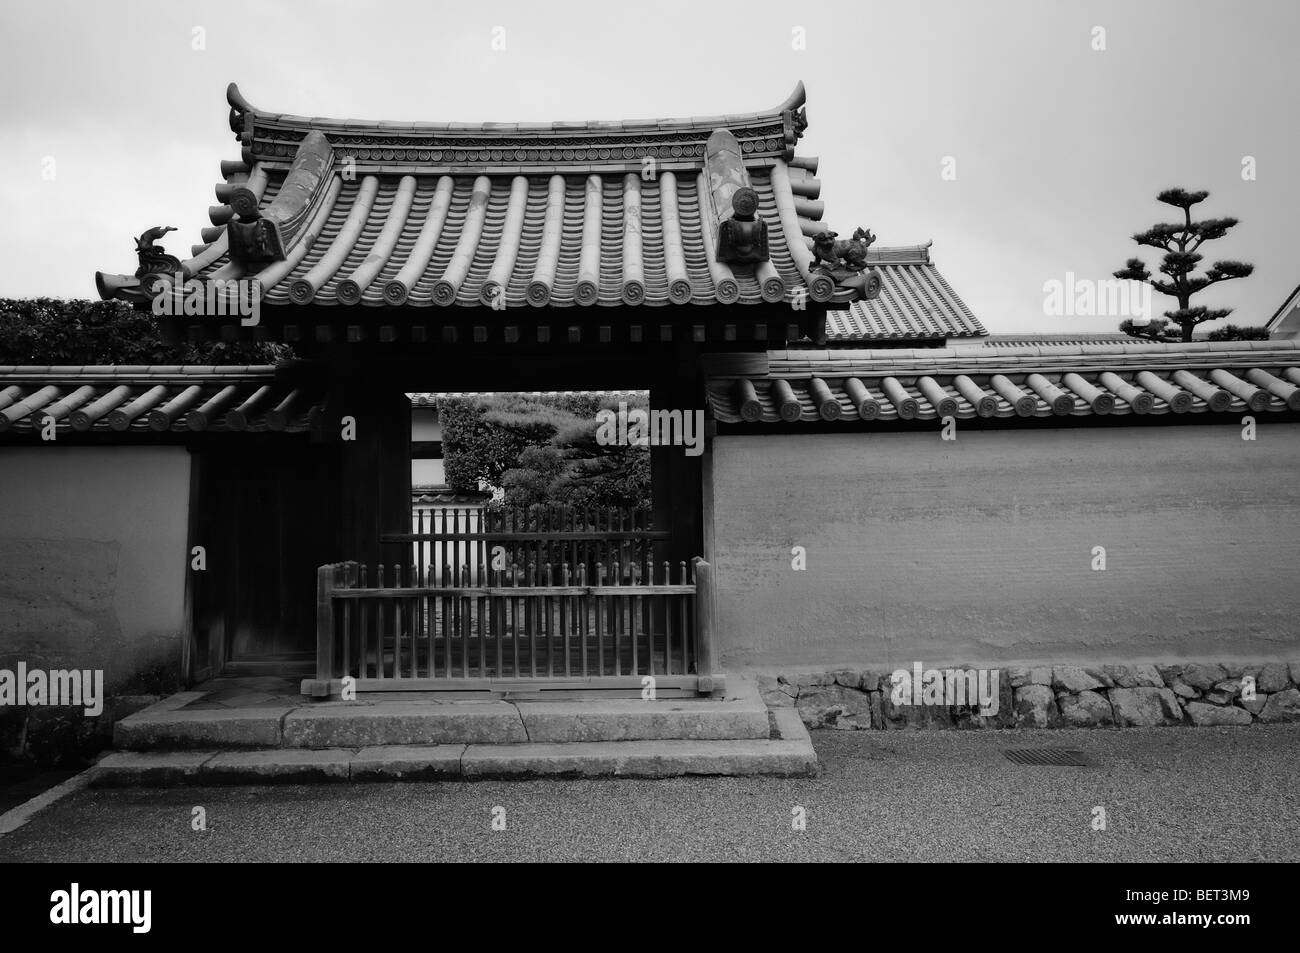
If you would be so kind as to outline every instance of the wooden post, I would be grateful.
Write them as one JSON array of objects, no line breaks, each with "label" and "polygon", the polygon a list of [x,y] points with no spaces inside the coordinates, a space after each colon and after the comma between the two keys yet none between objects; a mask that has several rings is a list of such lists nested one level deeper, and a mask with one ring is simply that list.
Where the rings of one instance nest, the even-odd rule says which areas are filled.
[{"label": "wooden post", "polygon": [[304,679],[301,688],[302,694],[319,698],[328,696],[333,672],[334,637],[334,620],[332,593],[336,583],[338,564],[328,564],[318,568],[317,581],[317,632],[316,679]]},{"label": "wooden post", "polygon": [[714,643],[716,632],[716,609],[714,583],[711,564],[697,556],[693,562],[696,589],[695,620],[695,662],[698,679],[698,692],[703,695],[723,691],[723,678],[715,674]]},{"label": "wooden post", "polygon": [[[352,674],[351,665],[351,646],[350,637],[352,604],[351,600],[346,600],[342,606],[341,631],[342,660],[341,669],[341,676],[346,677]],[[357,564],[349,561],[341,566],[342,586],[349,589],[355,587],[354,572]]]},{"label": "wooden post", "polygon": [[[669,558],[674,564],[702,554],[702,457],[688,455],[684,446],[651,446],[650,451],[652,477],[651,489],[655,530],[671,530],[672,539],[655,544],[653,558],[657,563]],[[651,410],[676,410],[685,413],[693,413],[704,408],[705,395],[698,354],[690,345],[683,345],[657,371],[658,377],[651,385],[649,402]]]}]

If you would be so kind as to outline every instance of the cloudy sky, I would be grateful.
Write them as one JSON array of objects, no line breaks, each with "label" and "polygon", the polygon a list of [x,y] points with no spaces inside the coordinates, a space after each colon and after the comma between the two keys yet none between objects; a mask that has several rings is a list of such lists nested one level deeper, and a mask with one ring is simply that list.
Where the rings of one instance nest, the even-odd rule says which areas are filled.
[{"label": "cloudy sky", "polygon": [[[239,148],[227,125],[224,86],[233,79],[258,108],[310,115],[402,120],[523,121],[636,118],[751,111],[780,103],[801,78],[808,88],[809,129],[799,152],[819,155],[828,222],[842,234],[867,225],[884,245],[933,241],[932,257],[975,313],[993,332],[1115,327],[1115,319],[1045,317],[1043,284],[1067,274],[1102,280],[1137,250],[1128,236],[1165,217],[1154,193],[1173,184],[1212,192],[1204,212],[1243,223],[1209,255],[1255,262],[1255,276],[1217,287],[1205,303],[1235,307],[1237,323],[1263,323],[1299,281],[1300,126],[1294,118],[1300,75],[1293,47],[1300,30],[1300,5],[1291,0],[929,1],[916,3],[662,0],[642,5],[579,0],[466,2],[43,0],[0,10],[0,142],[0,296],[94,296],[94,270],[133,271],[133,236],[155,223],[180,226],[165,244],[184,257],[204,226],[220,159],[238,159]],[[1255,179],[1243,179],[1243,158],[1254,157]],[[495,28],[504,28],[505,50],[491,48]],[[941,176],[946,156],[954,159],[955,180]]]}]

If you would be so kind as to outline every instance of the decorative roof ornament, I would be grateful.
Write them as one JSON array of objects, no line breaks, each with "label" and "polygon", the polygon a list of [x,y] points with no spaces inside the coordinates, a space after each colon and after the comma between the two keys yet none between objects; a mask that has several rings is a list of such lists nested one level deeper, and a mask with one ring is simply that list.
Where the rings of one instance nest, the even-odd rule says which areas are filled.
[{"label": "decorative roof ornament", "polygon": [[755,263],[769,260],[767,222],[756,215],[759,202],[758,196],[753,188],[746,186],[736,190],[732,195],[732,217],[719,223],[717,254],[718,261],[730,263]]},{"label": "decorative roof ornament", "polygon": [[838,269],[844,269],[854,272],[861,272],[866,266],[867,251],[876,238],[870,231],[859,227],[850,240],[837,241],[838,233],[830,230],[822,232],[814,237],[814,261],[829,274]]},{"label": "decorative roof ornament", "polygon": [[803,136],[808,126],[806,111],[805,107],[791,113],[791,120],[794,136],[794,141],[797,143]]},{"label": "decorative roof ornament", "polygon": [[155,245],[164,235],[177,229],[171,226],[155,226],[142,233],[135,242],[139,265],[134,274],[139,281],[139,288],[145,294],[151,297],[161,290],[160,284],[172,282],[183,267],[178,258],[167,253],[162,247]]},{"label": "decorative roof ornament", "polygon": [[234,220],[228,224],[229,246],[232,257],[242,262],[273,262],[283,260],[285,256],[283,241],[273,222],[267,219],[256,218],[252,221]]},{"label": "decorative roof ornament", "polygon": [[856,288],[865,300],[874,298],[880,293],[882,278],[877,270],[867,270],[867,256],[869,248],[877,239],[869,230],[858,227],[849,240],[838,240],[838,233],[828,230],[815,236],[813,242],[813,259],[817,270],[833,279],[837,285]]},{"label": "decorative roof ornament", "polygon": [[744,163],[742,148],[730,130],[721,127],[712,133],[706,145],[704,174],[709,193],[710,225],[715,232],[715,258],[719,264],[753,264],[769,260],[767,222],[758,215],[759,197],[752,184]]},{"label": "decorative roof ornament", "polygon": [[338,176],[333,175],[334,153],[328,138],[320,132],[310,132],[301,142],[275,200],[264,210],[259,210],[259,196],[246,185],[232,190],[230,204],[239,217],[227,225],[231,258],[243,264],[284,261],[293,238],[307,226],[308,221],[331,186],[337,187]]},{"label": "decorative roof ornament", "polygon": [[229,118],[229,124],[232,131],[237,135],[243,132],[246,126],[246,117],[253,112],[253,108],[243,96],[236,84],[232,82],[228,86],[226,92],[227,101],[230,107]]}]

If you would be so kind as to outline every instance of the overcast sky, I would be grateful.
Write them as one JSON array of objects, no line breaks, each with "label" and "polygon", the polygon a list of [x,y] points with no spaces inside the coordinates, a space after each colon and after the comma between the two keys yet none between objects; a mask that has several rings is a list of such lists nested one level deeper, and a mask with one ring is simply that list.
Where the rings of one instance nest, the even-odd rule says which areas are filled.
[{"label": "overcast sky", "polygon": [[[1254,276],[1215,288],[1205,303],[1236,307],[1233,322],[1262,324],[1300,280],[1296,224],[1300,216],[1300,72],[1294,47],[1300,32],[1300,4],[1292,0],[1069,2],[765,2],[475,2],[178,2],[174,0],[7,0],[0,12],[0,142],[0,296],[94,296],[93,271],[133,271],[133,237],[152,224],[180,226],[163,244],[184,258],[204,227],[220,160],[240,157],[228,125],[224,88],[233,79],[258,108],[309,115],[401,120],[516,121],[639,118],[753,111],[782,102],[800,78],[807,84],[809,130],[798,151],[819,156],[827,222],[844,235],[860,224],[874,231],[881,245],[933,242],[932,258],[990,331],[1113,329],[1116,319],[1045,317],[1043,283],[1066,274],[1103,280],[1137,250],[1129,236],[1173,211],[1154,202],[1155,192],[1172,185],[1211,191],[1205,213],[1240,217],[1242,224],[1208,254],[1256,263]],[[1242,180],[1245,156],[1255,157],[1256,179]],[[504,27],[505,50],[491,49],[495,27]],[[948,156],[955,160],[955,181],[940,176]],[[1105,50],[1095,50],[1096,27],[1104,28]]]}]

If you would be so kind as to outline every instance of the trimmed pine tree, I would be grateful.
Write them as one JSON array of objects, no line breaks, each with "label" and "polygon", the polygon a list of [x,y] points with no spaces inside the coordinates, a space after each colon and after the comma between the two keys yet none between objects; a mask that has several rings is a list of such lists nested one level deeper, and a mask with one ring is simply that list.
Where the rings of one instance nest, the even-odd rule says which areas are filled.
[{"label": "trimmed pine tree", "polygon": [[[1201,274],[1195,271],[1204,257],[1199,250],[1204,243],[1224,237],[1238,223],[1238,219],[1230,217],[1193,221],[1191,209],[1208,198],[1209,192],[1171,188],[1159,193],[1156,200],[1183,211],[1183,222],[1157,224],[1132,236],[1135,243],[1165,252],[1159,268],[1164,277],[1154,277],[1140,258],[1130,258],[1123,269],[1113,273],[1116,278],[1146,282],[1156,291],[1177,300],[1178,308],[1164,312],[1165,320],[1156,319],[1144,327],[1135,327],[1130,319],[1121,323],[1120,329],[1130,335],[1158,340],[1192,341],[1193,328],[1203,323],[1221,319],[1232,313],[1232,308],[1211,308],[1201,305],[1192,306],[1192,296],[1212,285],[1225,281],[1250,276],[1254,265],[1234,260],[1217,260]],[[1181,333],[1169,327],[1171,323],[1181,328]]]}]

